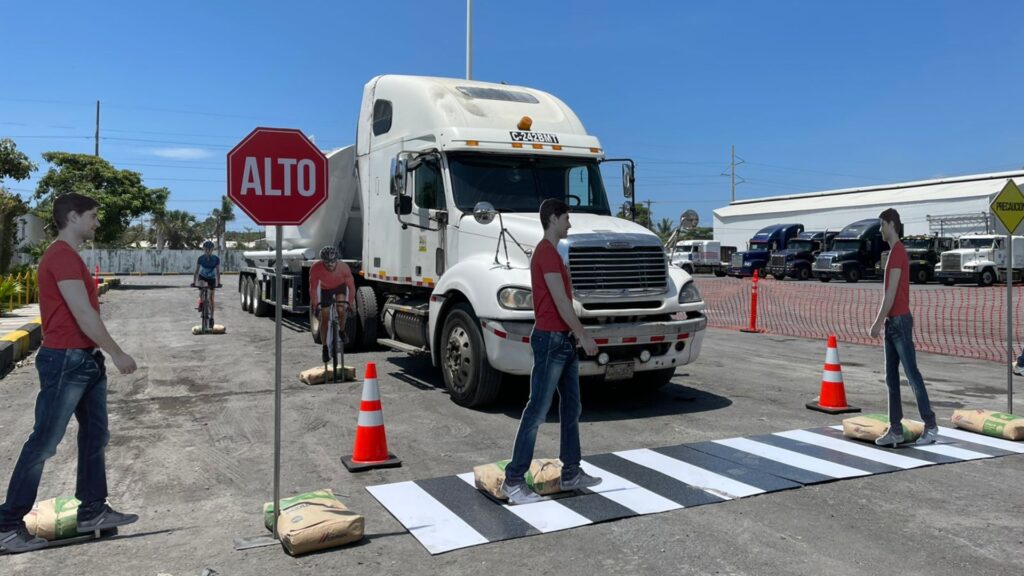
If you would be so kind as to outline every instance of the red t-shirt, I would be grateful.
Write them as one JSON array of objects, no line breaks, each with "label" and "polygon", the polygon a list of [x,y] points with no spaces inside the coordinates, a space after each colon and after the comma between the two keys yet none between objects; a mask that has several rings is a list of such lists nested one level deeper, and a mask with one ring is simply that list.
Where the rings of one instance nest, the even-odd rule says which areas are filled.
[{"label": "red t-shirt", "polygon": [[309,278],[309,287],[310,301],[319,300],[321,290],[333,290],[344,284],[348,287],[348,300],[350,304],[354,303],[354,279],[348,266],[342,262],[337,262],[334,272],[328,270],[322,261],[317,261],[310,267]]},{"label": "red t-shirt", "polygon": [[885,274],[885,285],[887,290],[889,286],[890,276],[890,271],[894,269],[899,269],[901,273],[894,301],[888,315],[890,317],[905,315],[910,313],[909,302],[909,278],[910,274],[908,257],[902,242],[896,242],[890,251],[886,265]]},{"label": "red t-shirt", "polygon": [[96,344],[82,331],[59,290],[58,283],[67,280],[81,280],[84,284],[91,305],[98,313],[100,308],[95,282],[83,260],[75,249],[62,240],[56,240],[46,250],[38,267],[39,294],[44,346],[57,349],[95,348]]},{"label": "red t-shirt", "polygon": [[544,278],[545,273],[559,273],[562,277],[566,295],[571,301],[572,293],[570,277],[564,264],[554,245],[544,238],[539,242],[531,259],[531,278],[533,301],[535,316],[535,328],[544,331],[557,331],[562,332],[571,330],[568,324],[561,318]]}]

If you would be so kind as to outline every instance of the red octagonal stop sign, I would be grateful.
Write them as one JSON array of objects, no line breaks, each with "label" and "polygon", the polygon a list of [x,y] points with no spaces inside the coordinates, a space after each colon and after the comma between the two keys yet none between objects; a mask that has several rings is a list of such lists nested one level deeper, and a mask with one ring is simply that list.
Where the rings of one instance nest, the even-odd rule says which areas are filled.
[{"label": "red octagonal stop sign", "polygon": [[328,197],[327,157],[298,129],[256,128],[227,154],[228,197],[256,223],[262,225],[297,225],[303,223]]}]

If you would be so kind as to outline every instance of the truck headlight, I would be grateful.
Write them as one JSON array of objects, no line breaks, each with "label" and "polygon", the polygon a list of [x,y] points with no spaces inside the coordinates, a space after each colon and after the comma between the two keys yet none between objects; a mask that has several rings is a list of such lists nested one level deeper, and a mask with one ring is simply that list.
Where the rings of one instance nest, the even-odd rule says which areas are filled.
[{"label": "truck headlight", "polygon": [[500,290],[498,294],[498,303],[504,308],[512,310],[533,310],[532,290],[528,289],[515,287],[507,287]]},{"label": "truck headlight", "polygon": [[698,289],[693,281],[685,283],[680,291],[678,301],[681,304],[698,302],[702,301],[702,297]]}]

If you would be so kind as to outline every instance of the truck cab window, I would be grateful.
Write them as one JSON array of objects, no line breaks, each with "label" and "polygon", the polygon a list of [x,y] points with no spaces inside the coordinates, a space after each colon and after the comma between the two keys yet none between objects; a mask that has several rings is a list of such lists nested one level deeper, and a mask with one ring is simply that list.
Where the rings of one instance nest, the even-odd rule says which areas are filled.
[{"label": "truck cab window", "polygon": [[415,190],[414,199],[416,205],[421,208],[440,210],[446,210],[446,204],[442,177],[439,165],[436,161],[426,160],[412,172]]},{"label": "truck cab window", "polygon": [[374,102],[373,117],[373,135],[378,136],[384,134],[390,131],[392,123],[392,102],[385,100],[377,100]]},{"label": "truck cab window", "polygon": [[590,185],[589,172],[586,166],[575,166],[567,171],[568,184],[567,189],[568,195],[565,201],[571,207],[592,207],[594,203],[593,200],[593,194]]}]

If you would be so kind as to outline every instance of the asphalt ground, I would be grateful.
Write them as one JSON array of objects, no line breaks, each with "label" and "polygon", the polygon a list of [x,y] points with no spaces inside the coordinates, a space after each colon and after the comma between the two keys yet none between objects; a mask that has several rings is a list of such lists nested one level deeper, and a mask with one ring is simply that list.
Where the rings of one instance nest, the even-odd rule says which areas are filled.
[{"label": "asphalt ground", "polygon": [[[308,387],[298,382],[297,373],[320,362],[302,318],[288,317],[284,329],[283,495],[330,486],[350,508],[366,516],[367,536],[361,544],[292,559],[277,547],[235,552],[233,537],[265,535],[259,507],[272,498],[274,321],[242,313],[229,277],[215,319],[229,330],[225,336],[193,336],[195,294],[185,277],[138,277],[103,297],[103,315],[110,330],[141,367],[130,377],[111,373],[109,388],[111,439],[107,454],[111,504],[143,516],[117,539],[0,558],[2,574],[59,574],[198,575],[207,567],[221,574],[492,574],[555,573],[571,576],[606,574],[1011,574],[1024,572],[1021,480],[1024,455],[932,467],[820,485],[707,506],[633,518],[430,556],[365,490],[364,486],[467,472],[475,465],[508,457],[526,395],[526,381],[512,382],[495,406],[479,411],[458,407],[447,398],[440,374],[427,360],[382,350],[346,356],[361,374],[366,362],[377,362],[389,448],[405,461],[403,467],[349,475],[338,459],[351,451],[362,383]],[[838,424],[841,418],[807,410],[803,404],[818,394],[825,351],[824,341],[709,329],[699,361],[678,370],[671,386],[645,397],[621,387],[584,383],[583,455]],[[1006,409],[1005,367],[989,362],[921,353],[919,361],[941,422],[960,406]],[[32,365],[18,368],[0,381],[0,482],[6,482],[32,425],[37,376]],[[880,347],[841,345],[840,351],[849,402],[871,413],[886,410]],[[45,471],[39,499],[75,493],[75,423]],[[556,457],[558,447],[557,411],[552,411],[538,438],[537,455]],[[906,412],[915,416],[912,394],[904,389]]]}]

